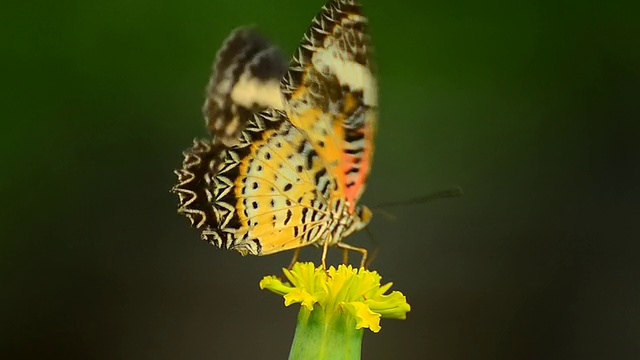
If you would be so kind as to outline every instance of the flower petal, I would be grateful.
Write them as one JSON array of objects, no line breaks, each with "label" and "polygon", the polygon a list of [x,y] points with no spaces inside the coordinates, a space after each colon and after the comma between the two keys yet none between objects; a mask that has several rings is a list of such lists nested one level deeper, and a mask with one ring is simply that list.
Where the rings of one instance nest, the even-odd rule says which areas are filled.
[{"label": "flower petal", "polygon": [[298,289],[295,289],[289,293],[284,296],[285,302],[285,306],[289,306],[294,303],[301,303],[301,305],[306,307],[309,311],[313,310],[313,306],[317,301],[311,294],[306,291]]},{"label": "flower petal", "polygon": [[395,291],[388,295],[382,295],[376,298],[368,300],[365,303],[374,311],[378,313],[385,318],[402,319],[402,320],[406,319],[406,313],[410,311],[411,307],[407,302],[405,297],[400,291]]},{"label": "flower petal", "polygon": [[371,329],[375,333],[379,332],[381,328],[380,324],[380,314],[372,311],[367,305],[361,302],[351,302],[347,303],[342,303],[342,308],[349,312],[356,320],[356,329],[367,328]]},{"label": "flower petal", "polygon": [[280,295],[284,295],[290,292],[294,289],[291,285],[287,283],[283,283],[281,280],[274,276],[266,276],[260,281],[259,285],[261,289],[266,289]]}]

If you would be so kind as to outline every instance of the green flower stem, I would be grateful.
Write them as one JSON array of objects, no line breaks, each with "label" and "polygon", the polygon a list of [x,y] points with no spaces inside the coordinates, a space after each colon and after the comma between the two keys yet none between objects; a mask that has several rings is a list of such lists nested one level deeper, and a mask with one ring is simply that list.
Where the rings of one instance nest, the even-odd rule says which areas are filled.
[{"label": "green flower stem", "polygon": [[302,305],[299,313],[297,325],[291,350],[288,360],[332,360],[336,359],[353,360],[361,360],[361,350],[363,329],[356,329],[356,319],[348,313],[338,311],[326,312],[317,303],[312,311]]}]

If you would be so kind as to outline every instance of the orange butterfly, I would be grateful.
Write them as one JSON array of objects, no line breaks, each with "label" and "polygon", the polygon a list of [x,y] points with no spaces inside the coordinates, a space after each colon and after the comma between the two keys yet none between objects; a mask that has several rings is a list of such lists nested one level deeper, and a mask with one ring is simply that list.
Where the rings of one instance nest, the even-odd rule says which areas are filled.
[{"label": "orange butterfly", "polygon": [[237,250],[242,254],[265,255],[295,248],[294,262],[300,248],[310,244],[323,247],[322,261],[324,266],[328,247],[335,246],[345,251],[354,250],[363,253],[362,267],[366,262],[367,250],[343,243],[343,239],[366,226],[371,218],[371,210],[358,204],[371,166],[377,105],[377,87],[370,58],[371,48],[367,28],[367,19],[362,14],[360,5],[351,0],[330,0],[314,19],[289,65],[283,62],[280,51],[251,29],[240,29],[232,33],[218,53],[204,108],[207,124],[213,136],[211,140],[194,140],[193,146],[186,151],[182,169],[177,170],[178,180],[172,191],[179,195],[179,212],[186,215],[195,227],[202,230],[202,237],[218,247]]}]

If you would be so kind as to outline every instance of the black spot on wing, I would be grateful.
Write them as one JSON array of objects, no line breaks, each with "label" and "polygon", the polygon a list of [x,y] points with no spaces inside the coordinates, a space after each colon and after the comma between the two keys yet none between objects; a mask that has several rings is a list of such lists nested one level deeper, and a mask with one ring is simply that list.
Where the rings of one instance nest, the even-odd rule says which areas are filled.
[{"label": "black spot on wing", "polygon": [[345,137],[345,140],[348,142],[353,142],[358,141],[364,139],[364,133],[359,131],[355,132],[356,131],[352,132],[348,132]]},{"label": "black spot on wing", "polygon": [[261,241],[257,238],[252,240],[256,245],[256,249],[258,254],[260,254],[262,250],[262,248]]},{"label": "black spot on wing", "polygon": [[328,188],[330,182],[328,181],[327,180],[324,184],[322,190],[321,188],[321,192],[325,197],[329,197],[330,194],[327,192]]},{"label": "black spot on wing", "polygon": [[347,171],[345,173],[346,175],[350,175],[351,174],[356,173],[360,170],[359,167],[355,166],[353,167],[352,167]]},{"label": "black spot on wing", "polygon": [[317,154],[314,149],[310,149],[306,155],[306,164],[308,169],[311,169],[313,166],[313,160],[317,155]]},{"label": "black spot on wing", "polygon": [[292,212],[289,208],[286,213],[286,217],[284,221],[284,225],[287,225],[290,221],[292,217]]},{"label": "black spot on wing", "polygon": [[[296,153],[301,154],[303,154],[305,149],[306,143],[306,142],[302,141],[304,142],[300,142],[296,149]],[[292,156],[291,154],[290,156]]]},{"label": "black spot on wing", "polygon": [[362,147],[358,147],[356,148],[346,148],[345,147],[344,152],[351,155],[356,155],[362,153],[364,149]]},{"label": "black spot on wing", "polygon": [[315,184],[319,184],[321,178],[325,176],[327,172],[325,168],[323,168],[321,169],[315,173],[314,178]]}]

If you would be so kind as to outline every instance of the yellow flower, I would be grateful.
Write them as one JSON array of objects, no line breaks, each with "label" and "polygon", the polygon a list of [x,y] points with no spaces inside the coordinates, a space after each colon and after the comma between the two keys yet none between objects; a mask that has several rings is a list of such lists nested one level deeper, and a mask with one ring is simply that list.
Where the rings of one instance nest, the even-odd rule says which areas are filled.
[{"label": "yellow flower", "polygon": [[291,270],[284,269],[284,274],[289,282],[284,282],[274,276],[265,276],[260,283],[261,289],[267,289],[277,294],[284,296],[285,306],[298,303],[309,312],[321,311],[324,319],[346,315],[348,323],[355,323],[355,329],[367,328],[376,333],[380,330],[380,318],[405,319],[410,306],[401,292],[394,291],[389,294],[385,294],[393,284],[380,285],[381,277],[376,271],[369,271],[363,268],[357,269],[349,265],[340,265],[337,269],[331,266],[327,271],[321,267],[316,268],[313,263],[296,263]]}]

